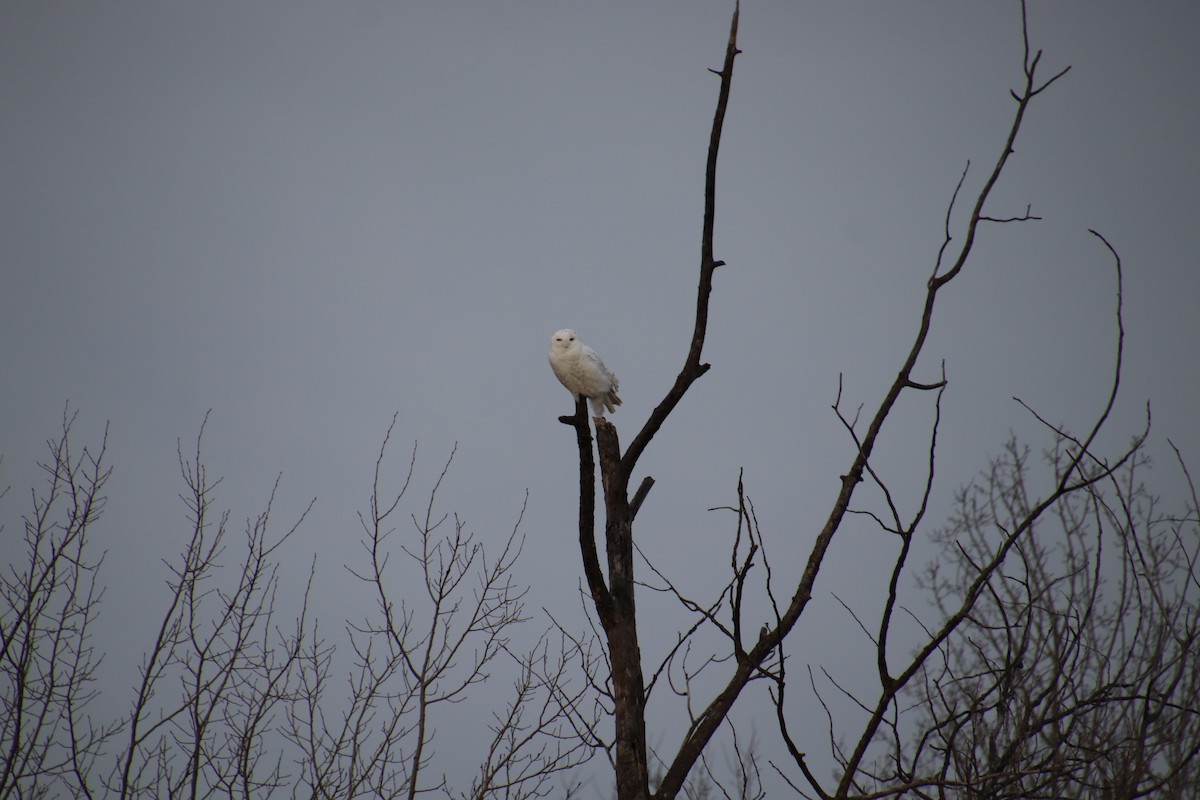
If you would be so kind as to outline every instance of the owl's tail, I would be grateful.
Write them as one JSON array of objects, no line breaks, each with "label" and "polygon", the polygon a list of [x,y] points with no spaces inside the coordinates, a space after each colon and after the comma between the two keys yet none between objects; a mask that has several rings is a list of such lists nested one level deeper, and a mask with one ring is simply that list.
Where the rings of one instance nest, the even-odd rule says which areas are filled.
[{"label": "owl's tail", "polygon": [[622,404],[621,400],[614,389],[602,395],[595,396],[590,398],[594,416],[604,416],[605,409],[610,413],[615,412],[615,407]]}]

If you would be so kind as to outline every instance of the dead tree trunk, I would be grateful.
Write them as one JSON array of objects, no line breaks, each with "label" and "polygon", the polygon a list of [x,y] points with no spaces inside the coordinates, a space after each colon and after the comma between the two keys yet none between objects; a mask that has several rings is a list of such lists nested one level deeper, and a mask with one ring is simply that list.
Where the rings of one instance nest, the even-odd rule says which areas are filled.
[{"label": "dead tree trunk", "polygon": [[[722,69],[713,71],[721,81],[708,149],[701,259],[694,333],[686,360],[676,380],[622,455],[616,428],[602,417],[596,418],[596,437],[605,503],[605,538],[608,566],[607,582],[601,569],[595,538],[594,459],[585,398],[578,399],[574,416],[559,418],[576,429],[580,463],[580,497],[579,538],[585,575],[593,602],[607,641],[613,685],[616,787],[618,800],[645,800],[650,797],[645,718],[646,693],[636,621],[632,521],[654,479],[645,477],[631,500],[628,482],[640,456],[692,384],[710,368],[701,359],[706,334],[713,273],[725,263],[713,257],[716,163],[731,83],[734,58],[740,53],[736,45],[739,10],[736,3]],[[681,784],[659,789],[658,796],[673,798]],[[702,744],[692,754],[692,764],[699,755]]]},{"label": "dead tree trunk", "polygon": [[635,602],[632,527],[632,516],[627,492],[628,478],[622,471],[619,441],[616,428],[604,418],[596,418],[596,429],[606,514],[605,534],[609,571],[609,588],[612,599],[610,620],[605,625],[611,664],[615,710],[616,780],[619,798],[646,798],[649,793],[645,719],[645,688],[638,637]]}]

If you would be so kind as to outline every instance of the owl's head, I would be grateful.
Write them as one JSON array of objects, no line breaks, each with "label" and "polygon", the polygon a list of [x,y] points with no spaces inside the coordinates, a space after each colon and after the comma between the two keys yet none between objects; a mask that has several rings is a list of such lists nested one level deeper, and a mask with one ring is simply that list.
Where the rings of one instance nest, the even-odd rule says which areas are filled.
[{"label": "owl's head", "polygon": [[570,329],[560,329],[553,334],[551,345],[552,349],[562,351],[566,351],[577,345],[579,340],[575,331]]}]

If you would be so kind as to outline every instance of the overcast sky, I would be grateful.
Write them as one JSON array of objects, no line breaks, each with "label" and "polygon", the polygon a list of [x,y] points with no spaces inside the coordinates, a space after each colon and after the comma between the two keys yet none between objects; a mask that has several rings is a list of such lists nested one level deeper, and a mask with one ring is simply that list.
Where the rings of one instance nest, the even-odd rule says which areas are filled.
[{"label": "overcast sky", "polygon": [[[612,419],[628,441],[672,382],[690,340],[709,129],[731,6],[726,2],[152,2],[114,2],[5,2],[0,9],[0,476],[4,556],[13,557],[44,445],[70,401],[79,443],[95,443],[110,422],[111,498],[95,543],[108,551],[104,623],[114,627],[106,690],[122,698],[151,633],[145,612],[165,597],[163,559],[178,551],[187,532],[175,442],[192,443],[209,408],[205,455],[235,522],[257,514],[282,471],[275,513],[289,524],[313,496],[318,504],[288,549],[297,566],[319,554],[321,617],[335,628],[379,443],[395,412],[397,470],[418,440],[418,501],[457,441],[459,450],[442,498],[487,542],[506,534],[529,491],[523,576],[533,583],[530,605],[577,606],[575,439],[555,418],[573,407],[545,361],[551,332],[574,327],[620,377],[624,404]],[[969,161],[964,197],[973,198],[1003,143],[1021,76],[1020,7],[1014,2],[746,2],[719,173],[716,256],[729,264],[717,273],[706,359],[712,363],[641,461],[658,482],[638,519],[638,544],[697,592],[722,573],[731,520],[705,510],[732,501],[740,467],[784,570],[794,569],[830,504],[853,449],[830,409],[842,373],[847,404],[874,407],[910,344],[953,187]],[[1078,431],[1092,423],[1112,377],[1116,274],[1092,227],[1118,248],[1125,265],[1127,360],[1121,399],[1102,447],[1116,449],[1138,430],[1149,400],[1164,491],[1176,488],[1164,442],[1170,436],[1200,470],[1200,279],[1194,243],[1200,180],[1200,14],[1193,3],[1032,2],[1030,36],[1046,74],[1072,69],[1034,104],[989,210],[996,217],[1031,211],[1043,221],[983,228],[967,271],[946,291],[918,379],[947,371],[938,512],[1014,430],[1037,448],[1049,442],[1011,397]],[[861,646],[829,591],[857,589],[867,605],[881,575],[865,555],[879,536],[862,525],[835,543],[810,619],[799,628],[820,664]],[[924,446],[930,398],[911,397],[882,440],[877,465],[903,485]],[[655,661],[672,629],[647,620],[645,657]],[[652,742],[673,749],[675,738],[652,731]]]}]

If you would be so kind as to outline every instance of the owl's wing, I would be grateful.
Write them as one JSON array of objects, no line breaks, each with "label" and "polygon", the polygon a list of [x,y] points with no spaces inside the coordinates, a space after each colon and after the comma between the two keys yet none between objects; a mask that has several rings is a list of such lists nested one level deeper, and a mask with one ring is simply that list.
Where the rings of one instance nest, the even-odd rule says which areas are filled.
[{"label": "owl's wing", "polygon": [[590,370],[594,371],[600,376],[612,379],[612,375],[596,352],[586,345],[582,349],[583,355]]}]

